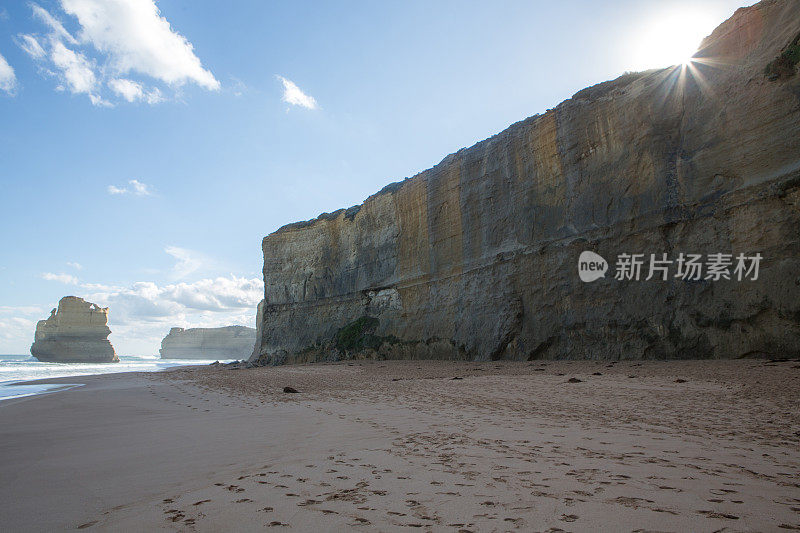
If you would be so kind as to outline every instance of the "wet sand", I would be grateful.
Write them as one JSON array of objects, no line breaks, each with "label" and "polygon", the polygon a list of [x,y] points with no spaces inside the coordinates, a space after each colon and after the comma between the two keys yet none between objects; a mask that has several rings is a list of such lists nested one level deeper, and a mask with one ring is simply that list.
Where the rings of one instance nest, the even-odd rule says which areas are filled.
[{"label": "wet sand", "polygon": [[[469,363],[425,361],[363,362],[250,369],[194,367],[153,374],[122,374],[57,380],[86,386],[52,394],[0,402],[0,513],[6,531],[43,531],[52,529],[246,531],[273,528],[303,531],[514,531],[800,531],[800,362],[738,361]],[[296,395],[281,392],[285,385],[301,391]]]}]

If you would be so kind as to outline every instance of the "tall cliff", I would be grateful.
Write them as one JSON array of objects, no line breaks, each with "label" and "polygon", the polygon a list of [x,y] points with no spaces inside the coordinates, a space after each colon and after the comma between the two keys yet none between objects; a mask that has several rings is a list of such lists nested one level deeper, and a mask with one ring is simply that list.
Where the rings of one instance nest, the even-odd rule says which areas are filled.
[{"label": "tall cliff", "polygon": [[[263,239],[265,296],[259,308],[259,334],[252,360],[270,364],[355,357],[493,359],[578,358],[728,358],[760,354],[781,355],[800,353],[800,84],[795,60],[776,75],[774,66],[793,54],[800,35],[800,1],[768,0],[738,11],[704,40],[691,65],[631,74],[585,89],[548,112],[516,123],[501,133],[447,157],[433,168],[383,189],[361,205],[283,227]],[[680,254],[700,254],[705,262],[716,253],[762,257],[757,275],[738,281],[731,266],[730,279],[676,277]],[[667,279],[647,279],[647,262],[640,279],[616,279],[614,269],[622,253],[673,260]],[[578,258],[583,251],[593,251],[609,261],[607,276],[587,284],[578,277]]]},{"label": "tall cliff", "polygon": [[31,354],[39,360],[45,362],[76,363],[102,363],[119,361],[113,347],[107,337],[111,332],[107,325],[108,308],[103,308],[74,296],[66,296],[60,300],[57,309],[53,309],[49,318],[37,323],[34,342],[31,347]]},{"label": "tall cliff", "polygon": [[188,329],[173,327],[168,334],[162,341],[160,351],[161,358],[168,359],[245,359],[251,356],[256,337],[256,329],[241,326],[229,326],[216,328],[192,328]]}]

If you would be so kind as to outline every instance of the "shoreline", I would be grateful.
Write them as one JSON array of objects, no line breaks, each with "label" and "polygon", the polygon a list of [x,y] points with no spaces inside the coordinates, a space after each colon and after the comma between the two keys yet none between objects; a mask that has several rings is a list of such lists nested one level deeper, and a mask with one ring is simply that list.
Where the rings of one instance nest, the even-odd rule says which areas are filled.
[{"label": "shoreline", "polygon": [[[260,530],[266,527],[288,527],[301,531],[386,530],[458,531],[523,530],[653,529],[713,531],[726,527],[738,530],[800,529],[800,362],[738,361],[525,362],[367,361],[245,369],[187,366],[149,373],[123,373],[39,380],[84,382],[84,386],[58,393],[0,401],[0,504],[10,530],[42,531],[55,528],[110,530]],[[285,385],[298,389],[300,394],[283,394]]]},{"label": "shoreline", "polygon": [[[193,360],[171,359],[164,359],[146,356],[123,356],[119,363],[53,363],[38,361],[22,354],[6,354],[0,358],[0,403],[18,396],[11,389],[20,386],[46,385],[48,381],[63,378],[79,378],[83,376],[94,376],[110,374],[148,372],[159,372],[179,367],[203,366],[212,363],[212,360],[198,359]],[[40,393],[49,393],[54,392],[43,387]],[[29,394],[36,394],[35,390]]]}]

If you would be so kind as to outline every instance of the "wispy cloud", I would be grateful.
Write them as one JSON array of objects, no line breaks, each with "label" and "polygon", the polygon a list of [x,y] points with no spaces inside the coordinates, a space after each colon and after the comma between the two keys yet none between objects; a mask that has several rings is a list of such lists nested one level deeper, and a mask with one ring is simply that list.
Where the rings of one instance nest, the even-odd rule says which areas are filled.
[{"label": "wispy cloud", "polygon": [[7,347],[5,353],[9,353],[9,350],[22,352],[26,350],[32,340],[35,329],[36,321],[40,319],[46,318],[45,310],[41,306],[0,306],[0,342]]},{"label": "wispy cloud", "polygon": [[17,84],[16,76],[14,70],[2,55],[0,55],[0,90],[10,95],[14,95]]},{"label": "wispy cloud", "polygon": [[36,4],[31,4],[31,8],[35,17],[51,29],[51,38],[61,41],[63,40],[70,44],[75,45],[79,42],[66,30],[61,22],[51,15],[49,11]]},{"label": "wispy cloud", "polygon": [[83,267],[80,263],[74,262],[67,262],[66,265],[77,270],[81,270],[84,268]]},{"label": "wispy cloud", "polygon": [[116,78],[109,80],[108,85],[112,90],[116,94],[129,102],[144,101],[150,104],[154,104],[164,101],[161,91],[157,88],[145,89],[141,84],[132,80],[123,78]]},{"label": "wispy cloud", "polygon": [[112,185],[107,186],[107,192],[112,195],[123,195],[130,194],[136,196],[152,196],[153,194],[148,185],[137,180],[133,179],[128,181],[129,187],[119,187]]},{"label": "wispy cloud", "polygon": [[97,83],[94,70],[95,65],[82,54],[74,51],[68,48],[60,41],[54,41],[51,47],[50,58],[55,66],[59,69],[62,75],[64,83],[60,88],[66,87],[72,94],[80,94],[84,93],[93,96],[100,97],[94,93]]},{"label": "wispy cloud", "polygon": [[182,279],[187,277],[192,274],[210,266],[210,259],[202,253],[185,248],[174,246],[167,246],[164,251],[177,260],[172,270],[173,277],[177,279]]},{"label": "wispy cloud", "polygon": [[283,86],[283,92],[282,101],[283,101],[291,105],[299,106],[308,109],[317,109],[318,105],[315,98],[305,93],[292,81],[282,76],[278,75],[276,79],[280,80]]},{"label": "wispy cloud", "polygon": [[[74,94],[87,94],[94,105],[111,105],[107,95],[109,89],[113,95],[128,102],[158,103],[165,99],[160,88],[152,84],[161,83],[176,89],[187,84],[195,84],[205,89],[216,91],[221,85],[195,54],[193,45],[183,36],[174,30],[161,13],[153,0],[60,0],[59,4],[64,14],[77,20],[79,29],[74,35],[67,30],[62,22],[49,11],[36,4],[31,4],[34,16],[48,28],[45,36],[33,34],[19,35],[18,45],[34,59],[47,62],[48,68],[42,68],[43,73],[56,76],[61,82],[57,89],[66,90]],[[133,80],[130,75],[136,75],[145,79]]]},{"label": "wispy cloud", "polygon": [[33,315],[40,314],[44,312],[42,308],[38,306],[0,306],[0,315],[5,315],[9,314],[18,315]]},{"label": "wispy cloud", "polygon": [[41,274],[42,279],[50,281],[54,281],[66,284],[76,285],[79,283],[79,279],[72,275],[64,273],[56,273],[46,272]]},{"label": "wispy cloud", "polygon": [[83,42],[89,43],[101,53],[105,53],[114,71],[119,73],[136,72],[162,81],[167,84],[179,86],[191,82],[210,90],[218,90],[220,85],[211,72],[204,68],[200,60],[194,53],[192,44],[183,36],[172,29],[169,22],[164,18],[153,0],[60,0],[65,12],[76,17],[81,27],[80,37]]},{"label": "wispy cloud", "polygon": [[26,34],[20,34],[17,43],[31,58],[38,60],[39,59],[43,59],[47,54],[38,39],[34,35]]}]

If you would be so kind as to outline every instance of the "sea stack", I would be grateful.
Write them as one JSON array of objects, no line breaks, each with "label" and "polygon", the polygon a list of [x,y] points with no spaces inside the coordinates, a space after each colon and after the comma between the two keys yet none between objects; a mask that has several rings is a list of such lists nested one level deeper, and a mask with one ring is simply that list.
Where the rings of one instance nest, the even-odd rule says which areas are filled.
[{"label": "sea stack", "polygon": [[107,337],[111,332],[107,324],[109,308],[102,308],[79,297],[67,295],[60,300],[57,309],[53,309],[49,318],[37,323],[34,342],[31,347],[31,354],[41,362],[75,363],[107,363],[119,361],[114,349]]},{"label": "sea stack", "polygon": [[162,341],[160,353],[162,359],[247,359],[253,351],[256,337],[256,329],[242,326],[228,326],[216,328],[194,328],[186,329],[174,326]]},{"label": "sea stack", "polygon": [[[583,90],[543,114],[524,119],[496,135],[446,157],[433,168],[377,192],[360,205],[282,227],[262,240],[265,300],[259,311],[261,333],[252,360],[264,364],[336,360],[341,358],[506,360],[784,357],[800,355],[800,104],[800,76],[786,54],[796,49],[800,30],[800,1],[767,1],[740,10],[705,39],[690,64],[625,75]],[[579,259],[585,251],[600,255],[608,272],[591,282],[579,278]],[[687,276],[680,267],[690,253],[703,263],[702,275]],[[743,277],[736,269],[740,256],[749,269],[761,257],[760,270]],[[626,258],[643,262],[641,272],[628,274],[622,267]],[[655,259],[666,268],[650,272]],[[725,275],[715,276],[715,263]]]}]

